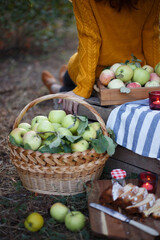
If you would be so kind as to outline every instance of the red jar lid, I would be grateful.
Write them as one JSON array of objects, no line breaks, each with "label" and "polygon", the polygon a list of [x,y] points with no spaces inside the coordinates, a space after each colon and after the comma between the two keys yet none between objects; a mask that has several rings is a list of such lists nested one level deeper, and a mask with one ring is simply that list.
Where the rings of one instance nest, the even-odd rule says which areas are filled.
[{"label": "red jar lid", "polygon": [[126,177],[126,171],[125,171],[121,169],[115,169],[111,171],[111,174],[112,178],[117,179],[122,179]]}]

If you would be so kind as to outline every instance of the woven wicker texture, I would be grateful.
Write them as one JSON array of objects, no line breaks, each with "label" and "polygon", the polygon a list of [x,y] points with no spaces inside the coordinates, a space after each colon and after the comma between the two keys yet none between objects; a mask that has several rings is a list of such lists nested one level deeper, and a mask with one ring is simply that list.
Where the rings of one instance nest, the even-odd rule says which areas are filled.
[{"label": "woven wicker texture", "polygon": [[[86,191],[84,186],[87,181],[92,180],[99,179],[104,167],[105,163],[109,157],[107,153],[97,154],[94,149],[81,152],[58,154],[43,153],[36,151],[28,150],[12,145],[8,140],[8,144],[10,151],[10,157],[12,162],[15,166],[18,172],[20,178],[24,187],[29,190],[34,192],[46,194],[61,195],[71,195],[80,193]],[[108,135],[103,119],[101,117],[91,105],[86,102],[74,97],[71,97],[65,94],[51,94],[36,99],[28,104],[24,108],[14,122],[13,129],[17,127],[28,110],[37,104],[43,101],[59,98],[72,100],[77,102],[83,105],[91,111],[95,116],[98,122],[100,123],[102,131],[104,135]]]}]

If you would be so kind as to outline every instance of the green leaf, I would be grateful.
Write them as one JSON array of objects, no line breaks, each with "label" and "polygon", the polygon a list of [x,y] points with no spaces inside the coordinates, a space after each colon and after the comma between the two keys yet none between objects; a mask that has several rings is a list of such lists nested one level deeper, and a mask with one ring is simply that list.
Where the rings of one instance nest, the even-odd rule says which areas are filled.
[{"label": "green leaf", "polygon": [[55,138],[57,139],[53,139],[55,140],[49,144],[49,148],[57,147],[60,146],[61,142],[61,136],[59,135]]},{"label": "green leaf", "polygon": [[115,143],[116,145],[115,138],[115,134],[113,130],[109,128],[107,128],[107,131],[110,137]]},{"label": "green leaf", "polygon": [[79,116],[80,121],[77,131],[80,136],[83,132],[84,132],[88,125],[88,118],[86,117],[81,116],[80,118]]},{"label": "green leaf", "polygon": [[19,147],[23,147],[23,145],[17,144],[13,136],[10,135],[9,138],[9,140],[11,144]]},{"label": "green leaf", "polygon": [[80,136],[65,136],[66,139],[73,143],[74,142],[79,139],[83,137]]},{"label": "green leaf", "polygon": [[67,153],[71,153],[71,146],[69,144],[65,143],[63,146],[64,152]]},{"label": "green leaf", "polygon": [[102,153],[106,152],[108,143],[103,135],[100,136],[100,137],[96,139],[92,139],[91,142],[92,145],[96,152],[100,154],[101,153]]},{"label": "green leaf", "polygon": [[131,91],[130,88],[128,88],[124,86],[120,88],[120,92],[123,93],[127,93],[128,95]]},{"label": "green leaf", "polygon": [[30,145],[27,143],[25,144],[24,145],[24,149],[32,149]]},{"label": "green leaf", "polygon": [[103,137],[106,139],[106,140],[108,144],[106,145],[107,149],[107,154],[108,152],[109,156],[112,156],[115,152],[116,145],[110,137],[106,136]]},{"label": "green leaf", "polygon": [[49,153],[54,154],[55,153],[59,153],[63,151],[62,147],[58,147],[50,148],[49,145],[47,145],[37,150],[42,153]]},{"label": "green leaf", "polygon": [[126,60],[125,62],[126,66],[130,61],[128,60]]}]

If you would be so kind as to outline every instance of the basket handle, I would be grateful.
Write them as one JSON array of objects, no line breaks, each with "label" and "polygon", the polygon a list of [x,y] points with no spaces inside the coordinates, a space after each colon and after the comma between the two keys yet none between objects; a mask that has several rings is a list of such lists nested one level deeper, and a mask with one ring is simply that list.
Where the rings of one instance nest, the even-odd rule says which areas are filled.
[{"label": "basket handle", "polygon": [[29,109],[41,102],[48,100],[60,98],[62,99],[66,99],[71,100],[77,102],[81,104],[87,108],[93,113],[97,120],[100,124],[103,134],[104,135],[108,135],[106,127],[104,122],[100,115],[97,112],[91,105],[84,101],[78,98],[70,96],[70,95],[58,93],[56,94],[51,94],[40,97],[32,101],[23,108],[19,115],[16,119],[13,125],[13,129],[18,127],[19,124],[23,117]]}]

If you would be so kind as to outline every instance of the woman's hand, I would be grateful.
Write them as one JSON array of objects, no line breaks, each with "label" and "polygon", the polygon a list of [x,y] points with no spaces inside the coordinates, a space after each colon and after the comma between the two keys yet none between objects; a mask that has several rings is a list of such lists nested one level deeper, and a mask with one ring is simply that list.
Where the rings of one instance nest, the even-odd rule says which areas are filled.
[{"label": "woman's hand", "polygon": [[[77,114],[78,108],[79,103],[77,102],[71,101],[73,100],[64,99],[60,99],[58,103],[62,103],[63,109],[67,114]],[[78,95],[77,95],[72,91],[70,91],[66,93],[66,94],[71,96],[72,98],[72,96],[78,98],[82,100],[85,98]]]}]

